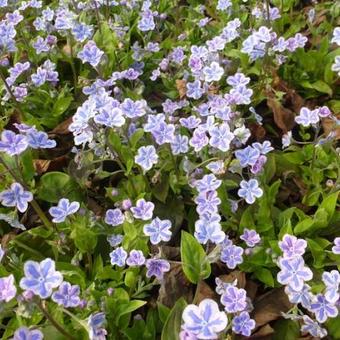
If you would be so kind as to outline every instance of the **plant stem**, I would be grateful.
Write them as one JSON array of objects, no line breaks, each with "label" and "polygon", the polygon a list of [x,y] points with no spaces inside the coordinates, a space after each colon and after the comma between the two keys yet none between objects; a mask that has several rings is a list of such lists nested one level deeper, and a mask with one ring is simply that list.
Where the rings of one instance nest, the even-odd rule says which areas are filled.
[{"label": "plant stem", "polygon": [[40,310],[48,321],[63,335],[68,339],[72,340],[76,340],[76,338],[74,337],[65,330],[62,325],[59,324],[47,310],[41,301],[37,305]]},{"label": "plant stem", "polygon": [[[45,226],[49,229],[54,229],[53,225],[49,220],[34,198],[30,203],[32,207],[38,215],[41,220]],[[0,157],[0,162],[10,174],[16,182],[20,183],[26,190],[30,190],[25,183],[18,178],[18,177],[11,168],[10,169],[1,156]]]}]

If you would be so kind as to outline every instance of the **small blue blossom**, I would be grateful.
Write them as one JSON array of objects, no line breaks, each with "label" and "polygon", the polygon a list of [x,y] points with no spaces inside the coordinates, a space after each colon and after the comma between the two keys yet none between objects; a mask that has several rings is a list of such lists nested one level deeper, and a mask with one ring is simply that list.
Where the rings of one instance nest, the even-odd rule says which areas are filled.
[{"label": "small blue blossom", "polygon": [[332,35],[331,43],[336,43],[339,47],[340,45],[340,27],[336,27],[333,32],[333,37]]},{"label": "small blue blossom", "polygon": [[242,167],[243,168],[250,165],[254,165],[259,157],[260,155],[260,151],[250,146],[245,147],[247,148],[241,150],[237,150],[235,153],[236,158],[239,160],[241,168]]},{"label": "small blue blossom", "polygon": [[275,149],[271,146],[271,145],[270,141],[265,140],[262,144],[257,142],[253,143],[252,146],[253,148],[258,150],[262,155],[264,155],[270,152]]},{"label": "small blue blossom", "polygon": [[145,199],[140,199],[136,202],[136,206],[131,208],[132,213],[135,218],[140,219],[146,221],[151,219],[153,215],[154,205],[152,202],[145,201]]},{"label": "small blue blossom", "polygon": [[112,235],[111,235],[107,237],[107,241],[108,241],[111,247],[115,247],[119,245],[123,240],[124,236],[120,234],[114,234]]},{"label": "small blue blossom", "polygon": [[138,24],[137,26],[140,31],[144,32],[151,31],[155,29],[154,15],[153,15],[152,11],[148,10],[147,10],[143,12],[142,11],[142,16],[140,20],[139,19]]},{"label": "small blue blossom", "polygon": [[110,209],[106,211],[105,219],[105,223],[106,223],[113,226],[117,226],[123,224],[125,219],[124,215],[120,209],[116,208],[117,209]]},{"label": "small blue blossom", "polygon": [[236,73],[232,76],[229,76],[227,79],[227,83],[234,88],[236,88],[243,85],[244,86],[245,86],[250,82],[250,78],[245,76],[243,73],[238,73],[240,72]]},{"label": "small blue blossom", "polygon": [[155,276],[158,280],[162,280],[165,272],[168,272],[170,269],[170,265],[168,261],[161,259],[148,259],[146,262],[147,271],[146,276],[149,278],[153,276]]},{"label": "small blue blossom", "polygon": [[218,333],[222,332],[226,327],[228,323],[227,317],[225,313],[220,311],[218,305],[214,300],[210,299],[203,299],[198,306],[191,304],[186,306],[183,312],[182,317],[184,324],[183,328],[193,334],[199,339],[216,339]]},{"label": "small blue blossom", "polygon": [[188,142],[189,142],[189,138],[187,136],[183,135],[177,134],[174,138],[170,145],[173,155],[177,155],[182,153],[184,154],[188,152],[189,147]]},{"label": "small blue blossom", "polygon": [[147,104],[145,100],[138,100],[134,101],[129,98],[126,98],[121,105],[121,108],[126,117],[131,118],[136,118],[144,116],[146,114]]},{"label": "small blue blossom", "polygon": [[278,242],[279,247],[283,252],[284,259],[285,258],[290,258],[299,257],[303,255],[307,246],[307,242],[303,239],[299,239],[295,236],[293,235],[285,234],[282,239],[283,240]]},{"label": "small blue blossom", "polygon": [[97,124],[101,124],[105,126],[113,128],[116,127],[120,127],[124,125],[125,123],[125,119],[123,115],[123,113],[121,109],[116,107],[114,108],[106,108],[106,107],[101,109],[99,114],[94,117],[94,120]]},{"label": "small blue blossom", "polygon": [[204,80],[208,82],[217,81],[219,81],[222,77],[224,73],[224,69],[216,62],[212,62],[210,65],[203,68]]},{"label": "small blue blossom", "polygon": [[56,141],[48,138],[48,134],[42,131],[38,131],[32,129],[26,134],[28,145],[34,149],[45,148],[54,148],[56,145]]},{"label": "small blue blossom", "polygon": [[144,256],[142,251],[133,249],[129,254],[129,257],[127,258],[126,263],[129,266],[140,266],[144,265],[146,260]]},{"label": "small blue blossom", "polygon": [[80,206],[79,202],[73,201],[75,202],[70,202],[68,198],[63,198],[59,200],[58,205],[50,208],[49,211],[50,215],[53,217],[52,222],[56,223],[60,223],[65,221],[66,217],[75,213],[79,210]]},{"label": "small blue blossom", "polygon": [[261,240],[260,235],[254,230],[250,230],[246,228],[245,227],[243,234],[239,237],[244,241],[245,241],[248,247],[255,247]]},{"label": "small blue blossom", "polygon": [[218,209],[218,205],[220,205],[221,201],[216,191],[207,191],[209,192],[204,192],[199,194],[195,199],[195,203],[197,204],[196,210],[199,214],[203,214],[207,213],[210,214],[217,213]]},{"label": "small blue blossom", "polygon": [[96,67],[99,63],[104,53],[104,52],[99,49],[94,41],[91,40],[85,44],[82,51],[79,52],[77,56],[84,63],[88,62],[91,66]]},{"label": "small blue blossom", "polygon": [[153,165],[157,163],[158,161],[158,156],[156,152],[155,148],[152,144],[147,146],[143,146],[139,148],[136,156],[135,157],[135,162],[142,167],[144,171],[147,171],[151,169]]},{"label": "small blue blossom", "polygon": [[75,40],[79,42],[83,42],[87,39],[91,37],[93,33],[93,27],[89,25],[87,25],[83,23],[78,23],[74,25],[72,29],[72,35],[74,36]]},{"label": "small blue blossom", "polygon": [[204,90],[201,86],[201,82],[198,80],[193,81],[195,82],[190,82],[186,84],[186,89],[187,89],[186,93],[187,97],[192,98],[197,100],[197,99],[201,98],[205,91]]},{"label": "small blue blossom", "polygon": [[4,152],[11,156],[18,155],[20,154],[27,149],[28,145],[28,144],[27,140],[25,136],[19,134],[15,134],[15,133],[9,130],[4,130],[1,135],[0,146],[0,151]]},{"label": "small blue blossom", "polygon": [[333,270],[329,272],[326,271],[322,273],[322,280],[324,283],[326,287],[325,294],[324,294],[326,299],[331,303],[335,303],[339,300],[340,294],[339,296],[340,275],[339,271],[335,270]]},{"label": "small blue blossom", "polygon": [[150,237],[150,242],[153,244],[157,244],[162,241],[166,242],[170,240],[172,234],[170,230],[171,226],[171,222],[168,220],[160,220],[157,216],[150,224],[146,224],[143,228],[144,234]]},{"label": "small blue blossom", "polygon": [[245,198],[245,201],[249,204],[253,204],[257,198],[261,197],[263,194],[263,190],[258,186],[258,182],[256,179],[252,179],[248,181],[242,180],[240,183],[240,189],[238,190],[238,194],[241,198]]},{"label": "small blue blossom", "polygon": [[337,255],[339,255],[340,253],[340,237],[336,237],[333,242],[334,244],[334,246],[332,248],[332,252]]},{"label": "small blue blossom", "polygon": [[43,333],[39,330],[36,329],[30,330],[28,328],[23,326],[16,330],[12,339],[13,340],[42,340],[44,336],[43,337]]},{"label": "small blue blossom", "polygon": [[204,177],[200,180],[198,180],[195,182],[195,186],[200,194],[210,191],[216,190],[221,186],[222,182],[222,181],[217,179],[215,175],[211,174],[210,174],[203,176]]},{"label": "small blue blossom", "polygon": [[221,302],[225,307],[226,312],[229,313],[234,313],[241,312],[245,310],[247,306],[246,297],[246,292],[244,289],[235,287],[231,285],[226,288],[225,292],[222,296],[221,298]]},{"label": "small blue blossom", "polygon": [[174,141],[175,135],[174,136],[175,126],[172,124],[160,123],[157,128],[158,129],[155,129],[151,132],[157,144],[161,145],[167,143],[171,143]]},{"label": "small blue blossom", "polygon": [[118,247],[109,254],[110,256],[111,261],[110,261],[112,265],[116,265],[120,267],[122,267],[126,264],[125,263],[127,257],[127,253],[122,247]]},{"label": "small blue blossom", "polygon": [[225,233],[222,230],[220,223],[216,222],[208,223],[207,221],[203,220],[198,220],[195,224],[195,231],[194,235],[197,240],[202,244],[206,244],[209,240],[210,241],[216,244],[222,243],[225,237]]},{"label": "small blue blossom", "polygon": [[229,245],[227,246],[222,248],[221,255],[221,261],[225,263],[229,269],[235,269],[237,265],[242,263],[243,262],[243,258],[242,256],[244,252],[243,248],[240,247],[235,245]]},{"label": "small blue blossom", "polygon": [[80,291],[80,287],[77,285],[72,285],[68,282],[63,281],[59,287],[58,291],[54,292],[52,295],[52,300],[58,304],[64,306],[65,308],[76,307],[80,304],[80,296],[79,298]]},{"label": "small blue blossom", "polygon": [[309,309],[312,301],[313,296],[310,291],[311,287],[307,284],[304,284],[301,290],[295,290],[290,286],[289,285],[285,287],[285,293],[286,293],[288,297],[290,302],[296,304],[300,303],[304,308]]},{"label": "small blue blossom", "polygon": [[312,303],[311,302],[310,311],[314,313],[317,321],[321,323],[323,323],[329,318],[335,318],[338,314],[338,310],[336,306],[332,303],[328,301],[327,300],[324,295],[320,294],[319,293],[316,297],[316,301]]},{"label": "small blue blossom", "polygon": [[253,329],[255,328],[256,324],[254,320],[250,318],[249,313],[245,311],[243,312],[233,318],[232,323],[232,329],[234,333],[243,335],[244,336],[248,337],[250,336]]},{"label": "small blue blossom", "polygon": [[0,278],[0,302],[4,302],[2,301],[8,302],[13,299],[16,295],[17,291],[16,287],[14,283],[14,278],[13,274],[8,275],[10,276]]},{"label": "small blue blossom", "polygon": [[279,266],[281,270],[277,275],[278,282],[284,285],[288,285],[292,288],[297,291],[302,289],[304,285],[305,281],[308,281],[312,279],[313,275],[312,271],[307,267],[305,265],[304,261],[302,257],[295,257],[291,259],[282,258],[279,262]]},{"label": "small blue blossom", "polygon": [[321,338],[327,336],[327,332],[326,329],[322,328],[316,321],[312,320],[309,316],[305,315],[303,316],[303,320],[304,324],[301,327],[301,332],[303,332],[308,333],[314,337]]},{"label": "small blue blossom", "polygon": [[89,332],[89,336],[90,340],[105,340],[106,338],[107,332],[103,327],[103,326],[106,321],[105,314],[102,312],[98,312],[100,313],[91,314],[88,321],[88,325],[90,330]]},{"label": "small blue blossom", "polygon": [[302,107],[299,115],[295,117],[295,120],[298,124],[303,126],[306,127],[310,126],[312,124],[316,124],[320,121],[319,120],[318,110],[311,110],[306,107]]},{"label": "small blue blossom", "polygon": [[26,192],[20,183],[12,183],[11,188],[0,193],[0,198],[1,204],[7,207],[15,207],[22,213],[26,211],[28,207],[28,202],[32,201],[33,200],[33,196],[31,192],[27,191]]},{"label": "small blue blossom", "polygon": [[210,138],[209,144],[213,147],[214,147],[224,152],[228,151],[230,148],[230,144],[234,137],[233,133],[230,132],[230,129],[228,124],[225,123],[218,126],[213,127],[209,130]]},{"label": "small blue blossom", "polygon": [[25,277],[21,279],[20,283],[20,287],[25,290],[31,290],[35,295],[39,295],[43,299],[51,296],[53,288],[57,288],[61,283],[63,281],[63,277],[61,273],[55,270],[55,262],[49,258],[48,258],[40,262],[28,261],[24,263],[24,269]]}]

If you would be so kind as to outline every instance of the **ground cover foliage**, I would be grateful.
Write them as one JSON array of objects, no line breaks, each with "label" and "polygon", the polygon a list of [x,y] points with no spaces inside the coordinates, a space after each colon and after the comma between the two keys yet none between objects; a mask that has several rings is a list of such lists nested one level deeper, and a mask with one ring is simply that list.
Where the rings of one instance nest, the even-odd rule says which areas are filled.
[{"label": "ground cover foliage", "polygon": [[319,338],[340,339],[340,214],[338,208],[340,168],[339,156],[340,70],[340,2],[332,1],[268,0],[156,1],[118,0],[78,1],[0,0],[0,89],[1,93],[0,188],[0,333],[2,339],[163,339],[310,339]]}]

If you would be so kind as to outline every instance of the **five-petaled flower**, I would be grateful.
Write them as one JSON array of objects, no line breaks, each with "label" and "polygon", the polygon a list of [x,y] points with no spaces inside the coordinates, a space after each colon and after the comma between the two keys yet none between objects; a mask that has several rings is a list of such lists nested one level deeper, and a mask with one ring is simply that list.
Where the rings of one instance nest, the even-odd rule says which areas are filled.
[{"label": "five-petaled flower", "polygon": [[235,313],[240,312],[245,310],[247,306],[246,297],[246,292],[244,289],[235,287],[231,285],[226,288],[224,293],[221,298],[221,303],[225,306],[225,310],[229,313]]},{"label": "five-petaled flower", "polygon": [[77,307],[80,303],[80,296],[79,298],[80,291],[80,287],[77,285],[71,285],[69,282],[63,281],[59,287],[58,291],[55,291],[52,295],[52,300],[58,304],[63,306],[67,308],[72,307]]},{"label": "five-petaled flower", "polygon": [[28,146],[28,142],[26,137],[20,134],[16,134],[12,131],[8,130],[4,130],[1,135],[0,146],[0,151],[4,152],[11,156],[19,155],[20,154],[26,150]]},{"label": "five-petaled flower", "polygon": [[23,213],[27,210],[28,206],[28,202],[32,201],[33,200],[33,196],[31,192],[27,191],[25,191],[21,184],[14,182],[16,183],[12,183],[11,188],[0,193],[0,200],[2,204],[3,205],[7,207],[17,207],[18,210]]},{"label": "five-petaled flower", "polygon": [[250,318],[249,313],[245,311],[243,311],[238,315],[233,318],[232,325],[232,329],[236,334],[240,334],[244,336],[249,337],[256,324],[254,320]]},{"label": "five-petaled flower", "polygon": [[162,241],[166,242],[170,240],[172,234],[170,230],[171,226],[171,224],[170,220],[162,220],[157,217],[156,218],[152,220],[150,224],[145,224],[143,230],[145,235],[149,236],[150,238],[150,242],[153,244],[157,244]]},{"label": "five-petaled flower", "polygon": [[185,307],[182,316],[184,323],[184,329],[197,336],[198,339],[217,339],[217,334],[225,329],[228,323],[227,317],[225,313],[220,311],[218,305],[214,300],[210,299],[205,299],[197,306],[192,304]]},{"label": "five-petaled flower", "polygon": [[106,211],[105,219],[105,223],[106,223],[113,226],[117,226],[123,224],[125,219],[124,215],[120,209],[118,208],[114,209],[110,209]]},{"label": "five-petaled flower", "polygon": [[151,169],[153,165],[157,163],[158,161],[158,156],[156,152],[155,148],[152,144],[147,146],[143,146],[139,148],[136,156],[135,157],[135,162],[142,167],[144,171],[147,171]]},{"label": "five-petaled flower", "polygon": [[122,267],[126,264],[125,263],[127,257],[127,253],[122,247],[118,247],[109,254],[111,259],[111,263],[112,265],[116,265],[120,267]]},{"label": "five-petaled flower", "polygon": [[52,222],[56,223],[60,223],[65,221],[66,217],[72,214],[73,214],[79,210],[80,206],[79,202],[74,201],[70,203],[69,199],[65,198],[63,198],[59,200],[58,205],[50,208],[49,211],[50,215],[53,217]]},{"label": "five-petaled flower", "polygon": [[0,278],[0,301],[4,301],[7,302],[9,301],[16,296],[17,289],[14,283],[14,278],[13,274],[8,275],[10,276]]},{"label": "five-petaled flower", "polygon": [[170,269],[170,265],[168,261],[161,259],[147,259],[146,262],[147,271],[146,276],[149,278],[153,276],[155,276],[158,280],[162,280],[165,272],[168,272]]},{"label": "five-petaled flower", "polygon": [[29,290],[44,299],[50,296],[52,293],[53,288],[57,288],[63,280],[63,276],[60,272],[55,270],[55,263],[52,259],[48,258],[40,262],[28,261],[24,264],[24,269],[25,277],[22,278],[20,282],[20,287],[25,290]]},{"label": "five-petaled flower", "polygon": [[136,206],[131,208],[132,213],[135,218],[140,219],[146,221],[151,219],[153,215],[154,205],[152,202],[148,202],[144,199],[140,199],[136,202]]},{"label": "five-petaled flower", "polygon": [[40,330],[36,329],[31,330],[26,327],[23,326],[16,330],[12,339],[13,340],[42,340],[44,336],[43,337],[43,333]]},{"label": "five-petaled flower", "polygon": [[312,311],[315,315],[315,317],[318,322],[323,323],[329,318],[335,318],[338,314],[338,310],[336,306],[332,303],[328,301],[327,300],[325,296],[319,293],[316,297],[316,301],[312,303],[311,302],[310,311]]}]

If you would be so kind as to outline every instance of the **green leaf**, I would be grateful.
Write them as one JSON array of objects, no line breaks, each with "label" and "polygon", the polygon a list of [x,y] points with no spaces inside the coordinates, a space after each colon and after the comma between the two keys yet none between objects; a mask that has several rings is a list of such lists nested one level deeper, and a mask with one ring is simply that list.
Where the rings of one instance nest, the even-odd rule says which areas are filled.
[{"label": "green leaf", "polygon": [[299,325],[296,321],[290,320],[280,320],[275,323],[274,328],[275,331],[272,338],[274,340],[289,340],[296,339],[299,337],[300,333],[300,329]]},{"label": "green leaf", "polygon": [[209,277],[211,272],[211,267],[207,260],[207,257],[203,248],[196,238],[190,234],[182,230],[181,237],[181,243],[180,247],[181,251],[181,257],[183,270],[185,274],[189,281],[196,284],[202,279]]},{"label": "green leaf", "polygon": [[329,94],[327,95],[332,96],[333,92],[331,88],[328,84],[321,80],[319,80],[311,84],[313,89],[317,90],[319,92]]},{"label": "green leaf", "polygon": [[339,194],[339,192],[334,192],[334,193],[325,198],[320,205],[318,209],[318,210],[325,209],[326,213],[327,212],[329,220],[331,219],[335,211],[337,201]]},{"label": "green leaf", "polygon": [[158,311],[159,317],[162,323],[165,323],[171,311],[168,307],[159,302],[157,302]]},{"label": "green leaf", "polygon": [[127,303],[121,303],[117,306],[116,323],[118,323],[119,319],[124,315],[131,313],[136,310],[140,308],[146,304],[146,301],[138,300],[133,300]]},{"label": "green leaf", "polygon": [[33,164],[33,160],[31,150],[26,150],[21,156],[21,161],[23,168],[23,177],[26,183],[32,180],[35,174],[35,169]]},{"label": "green leaf", "polygon": [[178,340],[182,322],[182,314],[187,304],[184,298],[180,298],[176,303],[172,309],[164,325],[161,336],[161,340]]},{"label": "green leaf", "polygon": [[73,100],[73,97],[71,96],[65,96],[65,92],[61,92],[54,104],[52,110],[52,115],[55,116],[59,116],[63,114],[68,108]]},{"label": "green leaf", "polygon": [[266,285],[270,287],[274,287],[274,279],[272,274],[271,271],[265,268],[261,267],[255,269],[255,276],[262,282],[266,284]]},{"label": "green leaf", "polygon": [[136,146],[139,141],[143,136],[144,134],[144,130],[142,129],[137,129],[132,135],[130,138],[130,144],[132,149],[135,150]]}]

